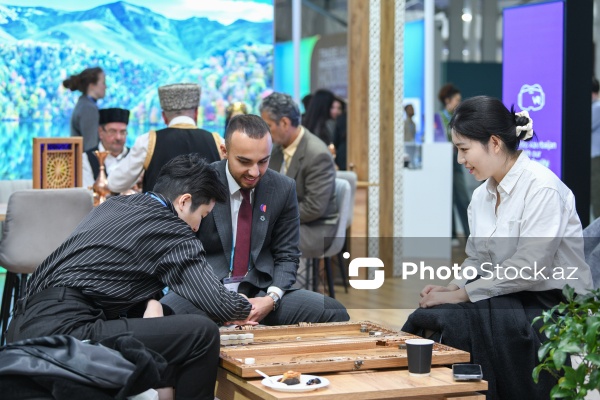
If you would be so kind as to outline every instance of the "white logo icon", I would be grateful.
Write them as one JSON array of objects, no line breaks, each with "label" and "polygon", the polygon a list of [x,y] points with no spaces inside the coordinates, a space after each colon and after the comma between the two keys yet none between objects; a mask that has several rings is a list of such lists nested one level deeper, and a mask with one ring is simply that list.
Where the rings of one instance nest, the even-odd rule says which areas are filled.
[{"label": "white logo icon", "polygon": [[[361,280],[359,279],[350,279],[349,282],[352,287],[356,289],[361,289],[365,290],[370,289],[379,289],[383,284],[385,275],[384,270],[380,269],[374,271],[374,279]],[[349,265],[349,277],[359,277],[358,271],[360,267],[371,268],[383,268],[384,264],[382,260],[378,258],[372,258],[369,257],[365,258],[357,258],[351,261]],[[344,257],[349,259],[349,254],[345,252]]]},{"label": "white logo icon", "polygon": [[535,84],[531,85],[525,84],[521,87],[518,97],[518,105],[521,110],[534,111],[538,111],[542,109],[545,104],[545,94],[540,84]]}]

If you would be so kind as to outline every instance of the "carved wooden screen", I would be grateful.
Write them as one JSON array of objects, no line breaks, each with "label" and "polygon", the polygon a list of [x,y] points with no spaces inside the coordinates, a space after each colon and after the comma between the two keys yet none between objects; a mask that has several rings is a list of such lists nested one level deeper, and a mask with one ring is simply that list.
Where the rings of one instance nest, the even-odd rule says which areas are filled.
[{"label": "carved wooden screen", "polygon": [[39,189],[82,187],[82,167],[83,137],[70,137],[68,138],[33,138],[33,189]]}]

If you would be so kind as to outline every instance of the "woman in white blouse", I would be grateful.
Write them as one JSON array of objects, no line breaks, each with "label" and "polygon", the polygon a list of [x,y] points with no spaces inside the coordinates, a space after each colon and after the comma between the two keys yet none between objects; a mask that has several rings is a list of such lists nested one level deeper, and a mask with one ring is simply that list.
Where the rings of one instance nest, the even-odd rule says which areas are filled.
[{"label": "woman in white blouse", "polygon": [[547,168],[529,159],[525,152],[518,150],[519,142],[533,138],[533,122],[526,111],[515,113],[507,109],[499,100],[484,95],[469,99],[458,108],[448,126],[452,131],[452,140],[458,151],[458,161],[479,181],[486,181],[475,190],[468,211],[469,226],[471,233],[466,250],[468,257],[462,265],[475,267],[482,278],[470,283],[465,278],[453,280],[447,287],[427,285],[421,293],[420,307],[430,307],[440,304],[470,301],[475,302],[496,296],[522,291],[537,292],[563,288],[567,284],[575,288],[576,292],[581,294],[592,288],[591,272],[584,259],[581,223],[575,209],[575,199],[569,188]]},{"label": "woman in white blouse", "polygon": [[509,110],[498,100],[484,95],[463,101],[457,108],[449,124],[453,142],[458,150],[458,160],[478,181],[486,181],[475,190],[468,211],[470,234],[466,249],[468,257],[461,266],[461,273],[447,286],[426,285],[420,294],[420,308],[410,316],[402,330],[422,334],[438,332],[432,336],[451,346],[470,351],[474,362],[482,364],[485,378],[491,383],[487,398],[548,398],[547,394],[555,381],[549,376],[543,376],[539,385],[532,384],[531,371],[537,364],[537,350],[544,339],[531,325],[533,318],[563,300],[562,289],[568,284],[581,294],[592,288],[591,271],[584,259],[582,229],[572,192],[547,168],[529,158],[525,152],[517,149],[521,140],[530,140],[533,136],[533,122],[526,111],[518,113]]}]

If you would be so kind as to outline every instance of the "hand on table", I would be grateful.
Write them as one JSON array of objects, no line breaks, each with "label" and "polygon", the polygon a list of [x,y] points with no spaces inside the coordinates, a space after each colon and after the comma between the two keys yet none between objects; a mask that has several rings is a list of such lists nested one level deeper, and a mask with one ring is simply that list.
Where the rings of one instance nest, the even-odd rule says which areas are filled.
[{"label": "hand on table", "polygon": [[250,302],[252,306],[251,312],[246,320],[238,320],[225,322],[223,325],[225,326],[236,325],[242,326],[245,325],[257,325],[258,323],[259,322],[250,321],[250,317],[252,314],[252,310],[256,309],[255,308],[254,304],[252,304],[252,301],[250,301],[246,295],[242,293],[237,293],[241,296]]},{"label": "hand on table", "polygon": [[249,301],[253,306],[253,307],[248,318],[249,321],[254,321],[258,323],[268,315],[273,310],[274,304],[274,300],[268,296],[258,297],[249,299]]},{"label": "hand on table", "polygon": [[222,326],[239,325],[237,326],[250,325],[258,325],[258,323],[256,322],[250,321],[247,319],[245,320],[228,321],[222,324],[224,325]]}]

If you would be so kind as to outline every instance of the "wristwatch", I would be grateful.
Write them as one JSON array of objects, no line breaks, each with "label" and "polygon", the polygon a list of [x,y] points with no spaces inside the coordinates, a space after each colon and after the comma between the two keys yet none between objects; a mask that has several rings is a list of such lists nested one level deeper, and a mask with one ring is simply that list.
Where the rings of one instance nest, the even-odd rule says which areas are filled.
[{"label": "wristwatch", "polygon": [[272,298],[274,302],[273,307],[273,311],[277,309],[278,308],[280,299],[278,294],[274,292],[270,292],[266,295]]}]

